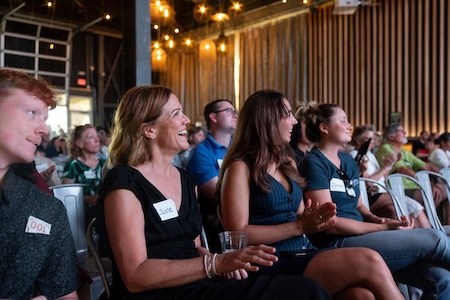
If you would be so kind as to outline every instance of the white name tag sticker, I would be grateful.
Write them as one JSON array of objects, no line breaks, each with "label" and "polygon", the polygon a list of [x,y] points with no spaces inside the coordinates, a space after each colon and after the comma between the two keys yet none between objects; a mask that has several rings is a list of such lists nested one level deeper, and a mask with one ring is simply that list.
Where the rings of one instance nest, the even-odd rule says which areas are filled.
[{"label": "white name tag sticker", "polygon": [[84,171],[84,176],[85,174],[86,179],[95,179],[96,177],[94,172],[91,168],[90,170]]},{"label": "white name tag sticker", "polygon": [[163,221],[171,219],[178,217],[178,213],[174,202],[172,199],[168,199],[154,204],[153,205],[159,216],[162,222]]},{"label": "white name tag sticker", "polygon": [[223,163],[223,159],[217,159],[217,162],[219,169],[221,168]]},{"label": "white name tag sticker", "polygon": [[330,182],[330,191],[341,192],[346,192],[345,185],[343,181],[343,180],[336,178],[332,178]]},{"label": "white name tag sticker", "polygon": [[27,224],[25,230],[25,232],[30,233],[34,233],[41,234],[50,235],[51,227],[52,225],[44,221],[32,216],[29,216]]},{"label": "white name tag sticker", "polygon": [[49,165],[46,163],[41,163],[43,164],[36,165],[36,170],[40,173],[41,173],[49,168]]}]

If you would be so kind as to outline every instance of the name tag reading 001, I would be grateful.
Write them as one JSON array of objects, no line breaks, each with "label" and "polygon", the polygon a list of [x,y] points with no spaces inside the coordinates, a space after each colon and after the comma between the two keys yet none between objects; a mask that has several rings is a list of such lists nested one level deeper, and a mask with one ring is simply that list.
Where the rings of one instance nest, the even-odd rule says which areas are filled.
[{"label": "name tag reading 001", "polygon": [[159,216],[161,220],[162,221],[163,221],[171,219],[178,217],[178,213],[174,202],[172,199],[166,199],[168,200],[161,201],[157,203],[153,204],[153,205]]},{"label": "name tag reading 001", "polygon": [[26,225],[25,232],[30,233],[39,234],[50,235],[51,227],[52,225],[42,220],[32,216],[29,216],[28,221]]}]

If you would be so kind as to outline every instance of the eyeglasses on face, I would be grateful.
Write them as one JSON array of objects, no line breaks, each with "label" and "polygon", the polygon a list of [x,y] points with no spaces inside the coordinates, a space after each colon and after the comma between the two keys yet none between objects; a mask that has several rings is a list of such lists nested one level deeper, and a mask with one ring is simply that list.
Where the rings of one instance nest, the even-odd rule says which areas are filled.
[{"label": "eyeglasses on face", "polygon": [[229,115],[238,114],[237,111],[231,108],[225,108],[227,109],[223,109],[218,111],[214,111],[212,112],[217,114],[218,113],[224,112]]},{"label": "eyeglasses on face", "polygon": [[350,179],[341,169],[337,169],[337,172],[340,178],[344,183],[347,195],[353,198],[357,197],[356,196],[356,193]]}]

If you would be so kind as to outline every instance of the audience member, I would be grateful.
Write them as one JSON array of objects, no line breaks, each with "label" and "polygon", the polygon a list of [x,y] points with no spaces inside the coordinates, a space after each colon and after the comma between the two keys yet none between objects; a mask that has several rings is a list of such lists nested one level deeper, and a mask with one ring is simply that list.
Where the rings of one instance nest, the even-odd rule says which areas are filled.
[{"label": "audience member", "polygon": [[[369,147],[364,160],[359,167],[361,171],[360,176],[378,181],[380,184],[385,185],[385,179],[389,174],[393,166],[401,157],[394,153],[390,153],[384,158],[383,167],[381,167],[372,151],[375,144],[375,130],[373,125],[363,125],[356,127],[353,131],[352,142],[355,146],[355,150],[351,151],[350,154],[354,159],[357,155],[359,150],[363,144],[370,140]],[[369,185],[369,192],[372,188],[372,191],[369,195],[370,210],[377,216],[386,217],[393,219],[397,219],[396,212],[391,198],[385,189],[379,188],[375,185],[373,186]],[[415,225],[419,228],[432,228],[424,211],[423,206],[413,199],[406,197],[406,203],[407,207],[404,208],[410,218],[415,218]]]},{"label": "audience member", "polygon": [[59,154],[57,150],[53,144],[50,140],[50,134],[48,130],[46,134],[42,136],[42,140],[40,145],[37,147],[37,151],[41,153],[42,156],[47,156],[45,157],[52,158],[58,156]]},{"label": "audience member", "polygon": [[299,276],[267,276],[222,282],[209,279],[221,273],[233,274],[237,278],[247,278],[247,271],[255,272],[262,266],[268,267],[278,260],[274,253],[275,249],[264,245],[252,246],[230,253],[213,255],[200,245],[201,219],[198,209],[194,181],[187,172],[172,165],[172,157],[189,147],[186,127],[190,121],[183,113],[179,100],[168,88],[141,86],[133,88],[126,93],[119,104],[115,117],[115,127],[110,154],[110,162],[113,168],[109,171],[100,192],[98,221],[100,240],[113,262],[113,284],[111,290],[112,299],[264,299],[331,299],[315,281]]},{"label": "audience member", "polygon": [[101,126],[97,126],[96,129],[100,143],[100,149],[97,155],[100,159],[106,160],[108,157],[108,148],[110,140],[108,142],[108,135],[110,136],[109,132],[106,128]]},{"label": "audience member", "polygon": [[95,206],[98,199],[98,194],[99,188],[102,182],[102,168],[106,160],[96,157],[100,149],[100,144],[97,132],[92,125],[87,124],[82,126],[76,126],[71,135],[69,149],[70,160],[66,163],[62,177],[62,184],[75,183],[85,184],[90,185],[83,188],[84,199],[85,203],[85,217],[86,227],[95,216],[96,214],[96,210]]},{"label": "audience member", "polygon": [[58,153],[58,157],[60,155],[66,156],[67,155],[67,151],[66,147],[65,140],[63,142],[63,139],[59,136],[55,136],[57,137],[52,138],[51,143],[56,150],[56,152]]},{"label": "audience member", "polygon": [[340,107],[334,104],[321,104],[309,110],[306,125],[306,133],[309,139],[317,145],[301,163],[300,172],[306,179],[305,198],[321,204],[332,202],[338,207],[336,224],[321,232],[309,235],[311,242],[318,247],[365,247],[373,249],[380,253],[393,273],[396,280],[405,284],[417,287],[423,291],[423,299],[446,299],[450,293],[450,240],[443,232],[433,229],[424,228],[412,229],[413,225],[404,215],[401,220],[395,220],[377,217],[362,203],[359,186],[359,169],[353,158],[347,153],[338,152],[340,148],[351,140],[351,134],[352,126],[348,121],[346,114]]},{"label": "audience member", "polygon": [[208,132],[206,139],[194,148],[188,162],[187,169],[196,180],[198,185],[200,211],[203,219],[203,225],[209,240],[211,248],[217,252],[220,248],[220,243],[218,237],[218,233],[222,230],[217,215],[216,210],[218,203],[215,194],[216,186],[223,159],[231,143],[231,137],[236,128],[237,114],[233,105],[230,101],[223,99],[218,99],[206,105],[204,109],[204,117],[206,121]]},{"label": "audience member", "polygon": [[428,162],[428,158],[431,153],[438,147],[435,142],[437,141],[431,136],[425,140],[424,146],[426,146],[422,149],[419,149],[417,152],[416,156],[420,158],[425,162]]},{"label": "audience member", "polygon": [[295,116],[298,123],[294,125],[292,132],[292,137],[290,141],[290,144],[295,154],[295,160],[297,168],[302,158],[312,149],[313,145],[307,138],[305,132],[305,119],[304,117],[305,109],[302,108],[306,106],[301,106],[296,109]]},{"label": "audience member", "polygon": [[[15,175],[35,185],[39,189],[53,196],[53,192],[49,189],[48,180],[46,181],[45,177],[47,176],[48,170],[39,173],[37,168],[35,167],[35,163],[16,163],[11,167],[14,171]],[[91,277],[78,265],[78,269],[82,283],[81,287],[78,287],[77,294],[80,299],[87,299],[89,292],[89,286],[93,281]],[[38,296],[37,298],[33,298],[33,300],[41,300]],[[38,156],[43,158],[51,160],[42,156]]]},{"label": "audience member", "polygon": [[189,160],[192,149],[194,148],[200,143],[205,140],[206,136],[205,132],[202,127],[193,127],[188,130],[188,136],[189,148],[179,153],[178,156],[180,157],[181,163],[181,167],[185,169],[186,169],[188,161]]},{"label": "audience member", "polygon": [[17,176],[14,172],[12,166],[19,163],[28,164],[33,161],[36,149],[43,136],[48,135],[48,130],[45,122],[48,116],[48,109],[56,106],[55,95],[51,88],[44,82],[36,79],[25,73],[6,69],[0,69],[0,209],[0,225],[2,229],[0,235],[0,299],[29,299],[40,294],[40,298],[55,299],[78,299],[76,291],[80,284],[78,274],[76,253],[64,205],[58,200],[38,188],[28,181]]},{"label": "audience member", "polygon": [[429,155],[425,154],[425,156],[422,152],[422,154],[418,153],[420,149],[425,150],[425,142],[429,137],[430,139],[430,134],[427,130],[423,130],[419,135],[419,138],[413,141],[412,144],[412,153],[418,157],[422,159],[423,157],[427,157]]},{"label": "audience member", "polygon": [[[330,203],[319,206],[308,201],[304,204],[300,185],[303,181],[298,174],[294,158],[294,154],[289,144],[294,127],[297,122],[293,115],[289,101],[280,92],[264,90],[252,95],[245,101],[240,114],[233,143],[225,158],[218,185],[223,220],[225,229],[241,231],[248,235],[250,244],[269,244],[275,248],[280,259],[273,267],[261,269],[260,274],[300,274],[318,281],[334,298],[347,299],[368,299],[367,293],[377,299],[403,299],[383,259],[373,250],[362,248],[335,249],[320,252],[312,246],[304,234],[317,232],[333,226],[335,222],[336,206]],[[373,270],[370,272],[359,272],[359,270]]]},{"label": "audience member", "polygon": [[[391,173],[400,173],[415,177],[416,172],[420,170],[427,170],[436,172],[440,171],[432,165],[425,162],[401,147],[407,143],[406,133],[400,123],[393,123],[385,127],[384,134],[385,143],[377,150],[376,157],[380,165],[383,166],[384,158],[390,153],[394,153],[402,157],[398,160],[391,169]],[[432,183],[432,188],[434,200],[437,207],[441,205],[446,217],[444,224],[450,224],[450,208],[447,199],[445,186],[441,183]],[[405,192],[407,196],[416,200],[423,205],[422,193],[415,183],[408,180],[404,180]]]},{"label": "audience member", "polygon": [[450,166],[450,134],[449,132],[445,132],[438,138],[437,142],[440,146],[434,150],[429,157],[429,163],[433,165],[436,169],[449,168]]}]

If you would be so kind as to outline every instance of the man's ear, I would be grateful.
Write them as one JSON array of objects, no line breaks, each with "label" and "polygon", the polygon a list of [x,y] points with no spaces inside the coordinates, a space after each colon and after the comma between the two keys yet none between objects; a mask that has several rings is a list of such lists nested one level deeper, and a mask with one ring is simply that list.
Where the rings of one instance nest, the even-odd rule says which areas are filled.
[{"label": "man's ear", "polygon": [[211,122],[216,123],[217,123],[217,121],[216,114],[212,112],[209,114],[209,118]]}]

